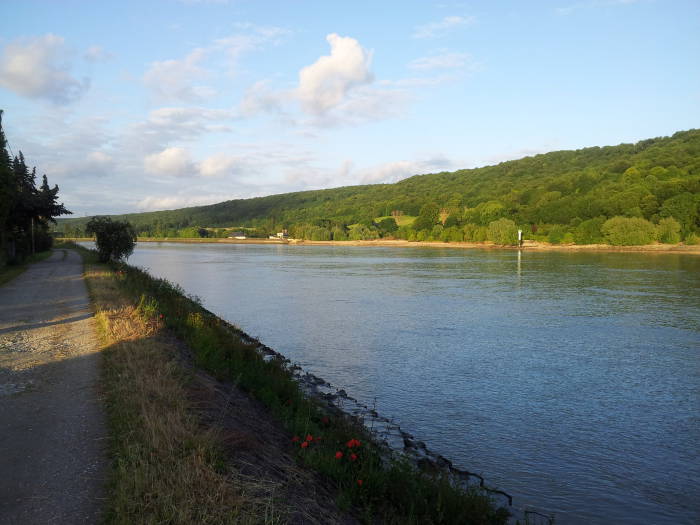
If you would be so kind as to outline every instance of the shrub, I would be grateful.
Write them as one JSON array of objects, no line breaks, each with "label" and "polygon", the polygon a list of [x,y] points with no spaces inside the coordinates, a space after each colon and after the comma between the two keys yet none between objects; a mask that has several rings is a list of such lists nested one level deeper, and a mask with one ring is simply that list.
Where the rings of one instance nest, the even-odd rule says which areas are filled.
[{"label": "shrub", "polygon": [[496,244],[503,245],[516,245],[518,242],[518,230],[514,221],[504,218],[502,218],[497,220],[490,222],[488,226],[487,238]]},{"label": "shrub", "polygon": [[555,225],[551,227],[551,228],[548,234],[547,240],[552,244],[562,244],[565,240],[565,236],[567,235],[567,231],[565,227],[560,225]]},{"label": "shrub", "polygon": [[652,243],[656,237],[656,227],[650,222],[644,219],[638,218],[629,218],[617,216],[607,220],[603,225],[601,229],[608,243],[614,245],[642,245]]},{"label": "shrub", "polygon": [[662,243],[673,244],[680,242],[681,237],[680,234],[681,224],[672,217],[660,219],[657,230],[658,238]]},{"label": "shrub", "polygon": [[684,242],[687,245],[699,245],[700,243],[700,236],[699,236],[694,233],[690,233],[685,237]]},{"label": "shrub", "polygon": [[95,234],[99,262],[106,262],[110,260],[118,261],[129,257],[133,252],[136,240],[136,232],[129,222],[113,221],[108,217],[94,217],[86,224],[86,233],[89,235]]},{"label": "shrub", "polygon": [[575,244],[583,245],[584,244],[595,244],[604,243],[605,239],[601,229],[605,221],[605,217],[598,217],[581,222],[573,231],[573,239]]}]

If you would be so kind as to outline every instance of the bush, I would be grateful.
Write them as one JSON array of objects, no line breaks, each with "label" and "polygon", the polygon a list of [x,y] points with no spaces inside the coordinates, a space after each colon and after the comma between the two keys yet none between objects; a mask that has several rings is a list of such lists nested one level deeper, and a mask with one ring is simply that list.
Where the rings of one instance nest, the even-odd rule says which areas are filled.
[{"label": "bush", "polygon": [[488,239],[496,244],[503,245],[518,245],[518,229],[514,221],[504,218],[502,218],[497,220],[490,222],[488,226]]},{"label": "bush", "polygon": [[608,243],[614,245],[642,245],[652,243],[656,237],[656,227],[650,222],[644,219],[638,218],[629,218],[617,216],[607,220],[603,225],[601,229]]},{"label": "bush", "polygon": [[605,221],[605,217],[598,217],[581,222],[573,231],[573,240],[575,244],[583,245],[588,244],[597,244],[604,243],[605,239],[601,229]]},{"label": "bush", "polygon": [[689,245],[699,245],[700,243],[700,236],[699,236],[694,233],[691,233],[686,236],[684,240],[684,244]]},{"label": "bush", "polygon": [[106,262],[110,260],[118,261],[129,257],[133,252],[136,240],[136,232],[129,222],[113,221],[108,217],[94,217],[86,224],[86,233],[89,235],[95,235],[99,262]]},{"label": "bush", "polygon": [[553,225],[550,230],[547,237],[547,241],[552,244],[562,244],[565,240],[565,236],[567,235],[567,231],[565,227],[560,225]]},{"label": "bush", "polygon": [[672,217],[664,218],[659,221],[657,230],[658,234],[658,238],[662,243],[673,244],[680,242],[681,238],[680,233],[682,225]]}]

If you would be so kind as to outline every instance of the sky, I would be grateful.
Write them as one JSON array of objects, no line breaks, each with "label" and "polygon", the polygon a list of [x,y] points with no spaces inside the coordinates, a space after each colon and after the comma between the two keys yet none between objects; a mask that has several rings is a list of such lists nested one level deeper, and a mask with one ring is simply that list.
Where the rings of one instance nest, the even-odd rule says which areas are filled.
[{"label": "sky", "polygon": [[60,187],[59,197],[76,216],[170,209],[286,192],[361,184],[394,182],[413,175],[476,167],[548,151],[633,142],[700,126],[700,2],[696,0],[489,0],[465,2],[387,1],[141,0],[137,1],[1,0],[0,9],[0,105],[5,133],[13,153],[23,152],[28,164]]}]

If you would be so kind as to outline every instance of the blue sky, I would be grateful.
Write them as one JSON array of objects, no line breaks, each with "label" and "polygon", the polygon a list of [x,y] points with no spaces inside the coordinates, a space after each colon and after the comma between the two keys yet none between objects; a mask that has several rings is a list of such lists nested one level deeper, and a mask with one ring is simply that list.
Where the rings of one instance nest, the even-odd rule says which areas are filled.
[{"label": "blue sky", "polygon": [[22,150],[30,163],[60,186],[63,202],[78,215],[169,209],[275,193],[376,182],[393,182],[411,175],[479,166],[546,151],[630,142],[699,126],[700,110],[700,3],[696,0],[596,0],[432,2],[333,2],[220,0],[62,1],[3,0],[0,4],[0,108],[5,109],[3,125],[13,151]]}]

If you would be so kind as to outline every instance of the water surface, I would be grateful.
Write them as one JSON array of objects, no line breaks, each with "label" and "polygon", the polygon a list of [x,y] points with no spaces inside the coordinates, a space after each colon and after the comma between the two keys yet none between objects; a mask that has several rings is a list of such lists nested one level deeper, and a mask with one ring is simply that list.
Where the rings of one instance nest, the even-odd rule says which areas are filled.
[{"label": "water surface", "polygon": [[260,245],[144,244],[139,244],[130,262],[175,282],[202,299],[204,306],[358,399],[377,408],[461,468],[482,473],[490,483],[514,495],[516,503],[556,514],[558,523],[697,523],[700,518],[700,463],[697,452],[700,435],[700,257],[684,254],[562,253],[412,248]]}]

